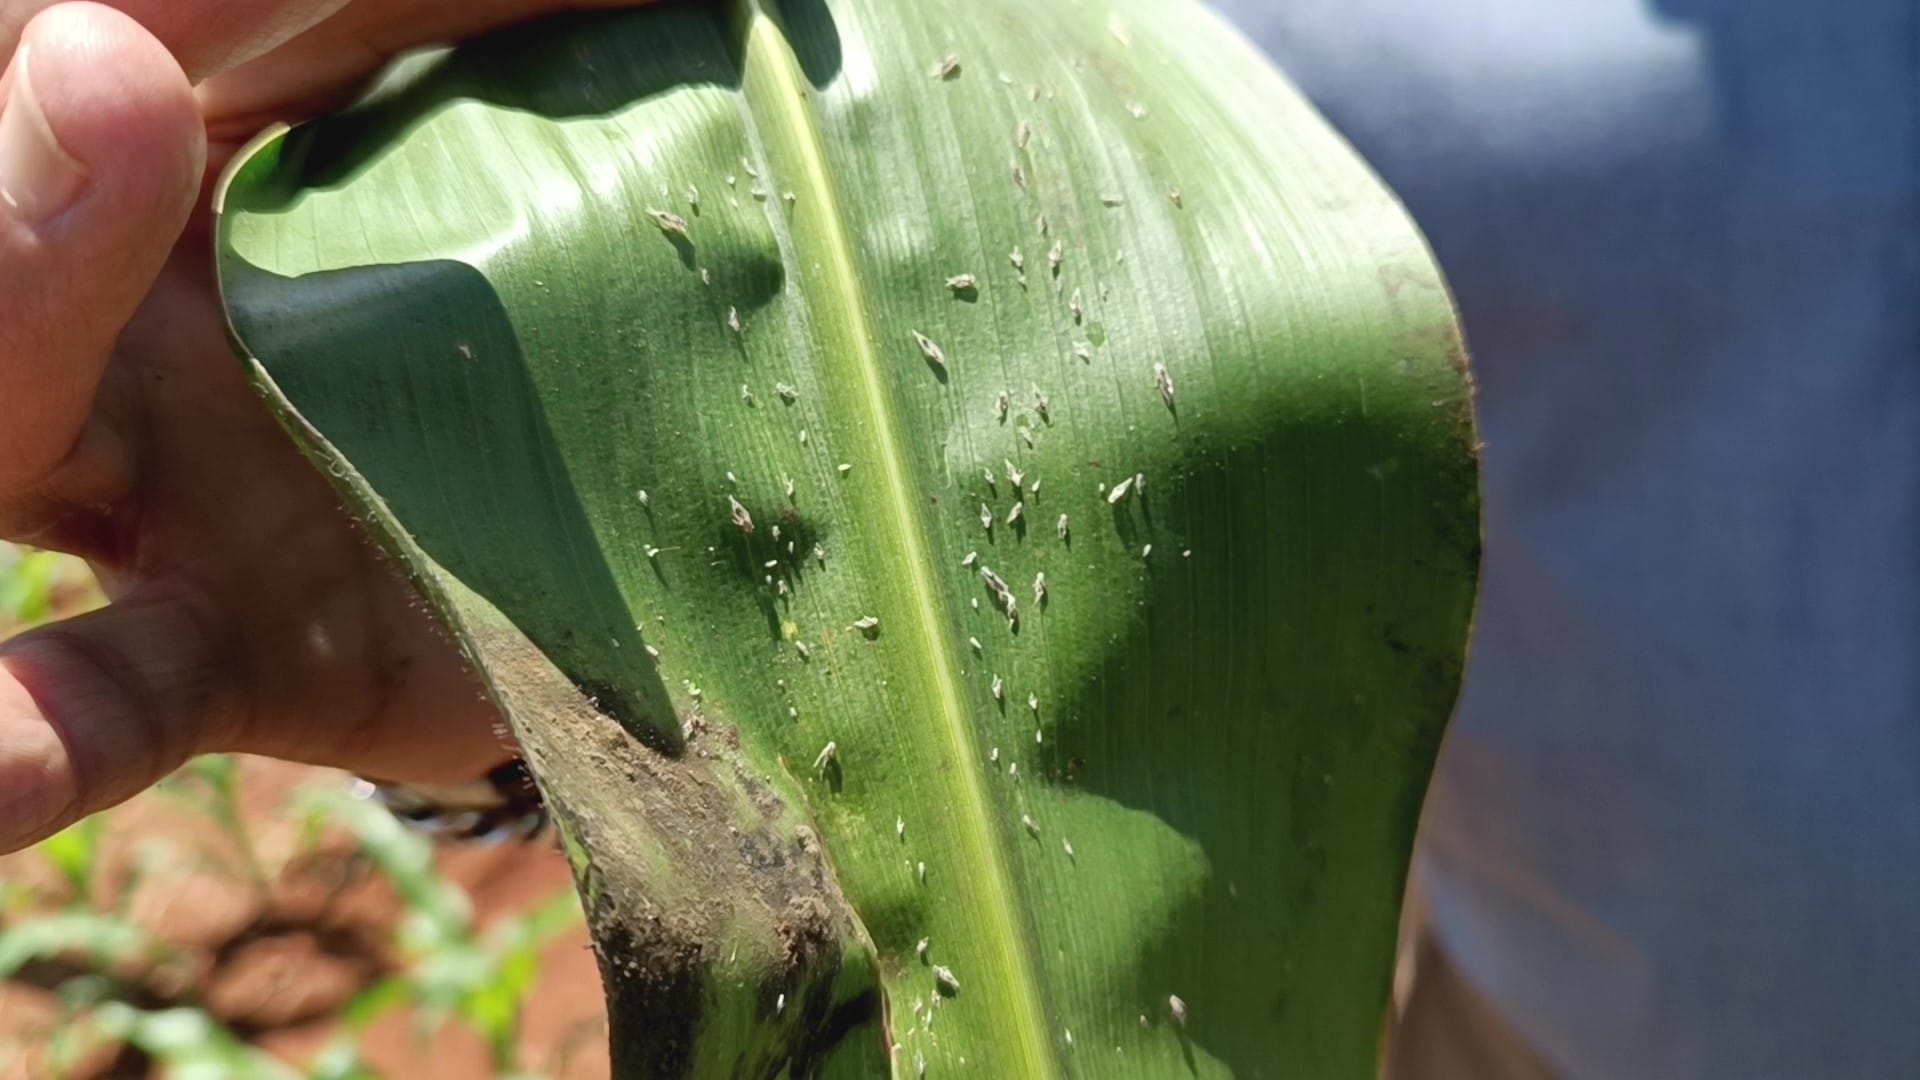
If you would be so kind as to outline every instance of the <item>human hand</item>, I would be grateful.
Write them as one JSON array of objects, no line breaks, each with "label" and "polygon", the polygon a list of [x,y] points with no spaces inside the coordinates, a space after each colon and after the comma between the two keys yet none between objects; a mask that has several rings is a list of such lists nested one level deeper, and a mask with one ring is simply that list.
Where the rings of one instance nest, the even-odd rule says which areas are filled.
[{"label": "human hand", "polygon": [[0,382],[0,537],[80,554],[93,565],[112,603],[107,609],[30,632],[0,646],[0,852],[20,848],[145,788],[196,753],[233,750],[339,766],[389,779],[440,782],[474,778],[507,756],[495,713],[449,643],[252,394],[227,343],[214,287],[206,194],[225,159],[267,122],[299,119],[344,101],[394,53],[582,3],[524,0],[117,0],[112,4],[0,1]]}]

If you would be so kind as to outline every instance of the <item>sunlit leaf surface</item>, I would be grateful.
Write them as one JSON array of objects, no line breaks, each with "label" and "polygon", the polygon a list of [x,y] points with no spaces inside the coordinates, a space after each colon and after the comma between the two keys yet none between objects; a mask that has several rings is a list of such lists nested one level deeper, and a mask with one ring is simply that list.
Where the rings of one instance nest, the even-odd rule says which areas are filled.
[{"label": "sunlit leaf surface", "polygon": [[1463,352],[1440,275],[1397,203],[1284,81],[1202,9],[1184,2],[794,0],[654,9],[513,32],[424,62],[377,102],[262,144],[231,175],[221,226],[223,284],[236,335],[289,424],[388,538],[499,609],[610,718],[677,754],[726,740],[814,829],[874,954],[889,1035],[863,1028],[861,1053],[904,1074],[1372,1076],[1413,822],[1462,665],[1479,547],[1473,436]]}]

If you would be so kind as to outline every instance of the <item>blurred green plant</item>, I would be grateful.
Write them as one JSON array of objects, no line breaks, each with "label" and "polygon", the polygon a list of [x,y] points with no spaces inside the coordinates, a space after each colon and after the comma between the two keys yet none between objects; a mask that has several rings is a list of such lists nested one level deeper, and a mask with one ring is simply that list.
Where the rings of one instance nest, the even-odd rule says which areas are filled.
[{"label": "blurred green plant", "polygon": [[84,562],[73,557],[0,542],[0,635],[97,605],[98,597],[89,571]]},{"label": "blurred green plant", "polygon": [[[314,1080],[360,1080],[377,1076],[358,1046],[373,1022],[401,1009],[412,1010],[423,1039],[450,1021],[463,1025],[484,1040],[497,1077],[538,1076],[522,1058],[521,1019],[545,947],[582,918],[574,894],[568,889],[530,910],[478,927],[468,895],[437,868],[430,840],[408,830],[378,806],[333,788],[307,787],[291,793],[288,808],[309,838],[338,828],[354,838],[359,852],[391,884],[404,907],[393,940],[403,961],[398,970],[361,991],[341,1011],[342,1034],[301,1071],[252,1048],[197,1003],[145,1010],[127,1000],[129,988],[145,984],[181,954],[131,921],[124,910],[125,886],[106,896],[98,869],[106,815],[96,816],[44,841],[34,849],[68,885],[66,897],[50,910],[19,883],[8,884],[0,902],[0,982],[34,963],[58,961],[86,973],[65,980],[62,989],[63,1014],[49,1044],[49,1061],[63,1072],[103,1046],[122,1044],[139,1049],[170,1077],[308,1077]],[[201,812],[214,821],[231,814],[239,831],[228,772],[201,765],[198,784],[176,787],[176,796],[199,798]]]},{"label": "blurred green plant", "polygon": [[16,624],[27,624],[44,621],[50,612],[55,583],[61,564],[61,557],[52,553],[30,551],[8,544],[0,544],[0,619]]},{"label": "blurred green plant", "polygon": [[103,817],[89,817],[41,842],[36,849],[39,855],[62,875],[69,886],[76,901],[84,906],[91,898],[105,821]]},{"label": "blurred green plant", "polygon": [[305,789],[297,798],[308,821],[343,827],[357,839],[361,850],[396,888],[406,912],[396,930],[396,942],[408,961],[401,972],[364,990],[342,1013],[349,1030],[364,1030],[373,1020],[405,1005],[414,1008],[424,1035],[451,1019],[464,1024],[485,1041],[498,1077],[532,1076],[520,1058],[520,1019],[538,971],[539,953],[561,933],[578,923],[582,914],[571,889],[526,912],[498,920],[483,931],[476,926],[469,897],[437,871],[430,840],[404,827],[380,806],[335,789]]},{"label": "blurred green plant", "polygon": [[139,1008],[122,1001],[107,999],[80,1006],[73,1020],[56,1032],[52,1063],[63,1072],[75,1068],[81,1058],[102,1046],[129,1045],[144,1053],[169,1080],[292,1080],[311,1075],[247,1044],[202,1008],[184,1006],[153,1010]]},{"label": "blurred green plant", "polygon": [[[213,823],[239,856],[241,866],[255,888],[265,893],[270,887],[271,872],[263,865],[239,804],[239,759],[229,755],[207,755],[190,761],[159,785],[160,791],[185,802]],[[309,849],[318,838],[317,833],[309,833],[301,847]]]}]

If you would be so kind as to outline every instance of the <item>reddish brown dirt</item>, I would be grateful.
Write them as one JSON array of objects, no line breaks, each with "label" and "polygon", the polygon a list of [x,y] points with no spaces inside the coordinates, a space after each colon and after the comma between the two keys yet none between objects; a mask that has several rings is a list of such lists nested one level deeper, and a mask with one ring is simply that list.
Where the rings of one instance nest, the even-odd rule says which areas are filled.
[{"label": "reddish brown dirt", "polygon": [[[151,791],[112,813],[93,903],[97,909],[123,903],[129,919],[183,950],[183,961],[165,970],[129,972],[122,999],[147,1007],[192,1003],[206,1008],[243,1037],[295,1063],[304,1063],[339,1034],[338,1011],[355,993],[404,963],[390,945],[400,906],[389,885],[359,857],[345,837],[302,838],[299,823],[283,809],[286,793],[301,785],[344,783],[339,773],[259,759],[241,759],[241,801],[255,849],[270,881],[255,883],[236,844],[178,796]],[[548,946],[520,1030],[521,1066],[564,1080],[598,1080],[608,1075],[602,987],[583,925],[575,925]],[[493,847],[443,845],[438,858],[445,875],[470,893],[480,925],[537,906],[571,887],[567,865],[548,834],[531,842]],[[416,1016],[402,1010],[373,1023],[361,1045],[382,1075],[484,1078],[493,1075],[484,1043],[455,1022],[423,1035]],[[50,1074],[42,1048],[60,1016],[54,989],[83,967],[54,962],[31,967],[0,987],[0,1080],[37,1080]],[[0,857],[0,881],[28,884],[46,908],[61,905],[72,893],[58,873],[33,852]],[[80,1076],[147,1076],[153,1072],[136,1054],[97,1054]]]}]

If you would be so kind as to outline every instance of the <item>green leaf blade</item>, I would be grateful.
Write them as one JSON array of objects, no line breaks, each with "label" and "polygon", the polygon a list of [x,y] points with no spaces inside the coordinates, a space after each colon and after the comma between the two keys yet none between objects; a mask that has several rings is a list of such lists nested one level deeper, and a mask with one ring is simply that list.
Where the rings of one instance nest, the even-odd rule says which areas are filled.
[{"label": "green leaf blade", "polygon": [[[944,902],[914,905],[930,915],[909,925],[869,924],[885,955],[912,955],[911,934],[940,939],[939,958],[967,970],[973,996],[997,998],[991,1010],[1000,1039],[990,1050],[976,1051],[984,1066],[1022,1075],[1047,1076],[1056,1066],[1039,1018],[1046,1016],[1029,936],[1007,864],[1004,813],[977,763],[976,704],[964,700],[955,663],[962,649],[926,537],[931,530],[920,509],[926,479],[915,470],[905,428],[914,414],[898,411],[895,375],[903,365],[926,384],[942,384],[947,373],[916,341],[912,354],[902,348],[901,324],[874,315],[878,299],[903,283],[897,273],[877,278],[856,253],[847,195],[833,180],[835,164],[814,116],[801,63],[769,17],[753,11],[745,31],[745,94],[775,173],[790,173],[807,206],[796,197],[792,216],[794,248],[817,253],[812,270],[800,270],[800,288],[818,301],[818,323],[826,330],[822,361],[844,370],[838,411],[862,419],[857,457],[879,468],[846,480],[866,496],[853,498],[870,533],[869,608],[894,608],[904,618],[882,620],[890,649],[897,633],[904,643],[884,669],[909,680],[880,716],[906,716],[879,737],[848,744],[876,751],[864,761],[849,754],[846,769],[860,771],[879,761],[891,773],[925,773],[890,784],[857,785],[840,793],[831,816],[844,836],[882,832],[881,844],[842,842],[865,859],[839,861],[857,891],[866,877],[878,893],[910,863],[919,887],[943,893]],[[922,971],[909,966],[894,979],[896,998],[923,994],[931,1009],[942,999],[930,962]],[[913,844],[898,830],[886,837],[888,799],[897,824],[913,816]],[[926,292],[940,287],[931,275],[919,283]],[[887,282],[878,295],[868,282]],[[915,805],[896,805],[906,793]],[[946,817],[944,830],[929,818]]]},{"label": "green leaf blade", "polygon": [[[999,1075],[1252,1072],[1277,1062],[1311,1076],[1371,1074],[1412,827],[1462,661],[1479,543],[1469,393],[1445,286],[1391,197],[1245,45],[1186,4],[905,6],[849,0],[719,12],[672,7],[516,39],[511,71],[484,44],[453,57],[390,106],[300,130],[241,165],[222,216],[223,276],[236,333],[344,476],[364,478],[430,560],[503,612],[612,717],[665,747],[736,731],[742,761],[806,811],[878,957],[898,1071],[966,1064]],[[978,566],[1004,578],[1021,610],[1010,628]],[[962,990],[939,996],[932,965],[950,968]]]}]

